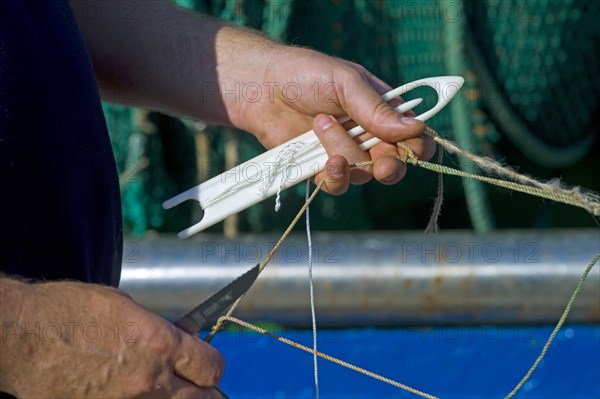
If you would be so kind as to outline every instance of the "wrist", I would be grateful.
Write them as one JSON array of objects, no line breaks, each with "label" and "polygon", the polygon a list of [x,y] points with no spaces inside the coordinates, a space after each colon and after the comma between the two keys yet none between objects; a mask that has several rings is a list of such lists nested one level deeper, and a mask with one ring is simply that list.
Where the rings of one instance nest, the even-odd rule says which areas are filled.
[{"label": "wrist", "polygon": [[288,46],[283,45],[263,36],[258,32],[245,28],[240,28],[226,25],[219,31],[215,47],[217,51],[217,71],[218,103],[222,103],[226,111],[227,118],[225,122],[237,128],[252,132],[249,121],[258,117],[254,111],[257,104],[275,101],[277,81],[270,77],[271,71],[285,52]]}]

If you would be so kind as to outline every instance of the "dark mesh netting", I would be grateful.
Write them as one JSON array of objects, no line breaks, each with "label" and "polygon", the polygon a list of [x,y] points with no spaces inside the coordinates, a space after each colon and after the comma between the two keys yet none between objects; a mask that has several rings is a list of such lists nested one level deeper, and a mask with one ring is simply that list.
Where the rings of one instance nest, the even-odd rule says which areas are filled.
[{"label": "dark mesh netting", "polygon": [[[568,182],[598,190],[600,183],[591,171],[599,169],[598,158],[592,155],[598,130],[600,1],[445,0],[391,1],[267,0],[178,0],[179,4],[232,22],[262,30],[276,40],[307,46],[358,62],[393,86],[429,76],[460,75],[467,79],[459,97],[429,122],[432,127],[467,150],[490,156],[521,167],[520,171],[541,177],[562,176]],[[130,233],[142,234],[149,230],[174,231],[190,226],[195,211],[190,207],[164,212],[160,205],[162,201],[225,170],[232,160],[240,163],[265,151],[252,136],[232,129],[197,126],[175,122],[166,116],[107,105],[107,116],[123,179],[124,220]],[[314,229],[381,229],[424,228],[436,190],[436,175],[411,167],[403,183],[390,187],[374,183],[352,188],[344,197],[318,196],[311,208]],[[441,228],[475,228],[480,232],[496,227],[594,225],[586,214],[456,178],[445,179],[446,203],[441,220]],[[274,200],[267,200],[239,214],[234,225],[234,231],[279,231],[285,228],[303,201],[304,185],[284,191],[282,212],[274,213]],[[436,102],[433,92],[411,92],[406,98],[424,95],[426,100],[416,111],[421,112]],[[447,156],[446,164],[473,171],[469,164]],[[213,227],[213,231],[223,231],[222,224]]]},{"label": "dark mesh netting", "polygon": [[470,49],[476,72],[483,77],[486,94],[483,105],[490,110],[494,118],[508,138],[532,159],[542,165],[561,166],[572,164],[585,155],[597,134],[599,125],[600,69],[600,1],[541,1],[529,2],[514,0],[497,1],[475,1],[469,3]]}]

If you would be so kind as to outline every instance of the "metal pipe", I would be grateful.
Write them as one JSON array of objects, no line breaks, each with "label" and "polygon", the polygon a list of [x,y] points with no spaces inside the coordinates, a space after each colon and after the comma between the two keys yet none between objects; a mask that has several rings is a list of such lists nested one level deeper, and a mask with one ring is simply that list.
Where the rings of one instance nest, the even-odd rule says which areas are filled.
[{"label": "metal pipe", "polygon": [[[340,325],[418,323],[548,323],[558,319],[586,265],[600,249],[600,230],[503,231],[482,235],[461,231],[452,231],[430,236],[412,232],[314,233],[314,273],[317,316],[322,325]],[[185,241],[163,237],[126,241],[121,287],[146,307],[168,318],[174,319],[182,315],[265,257],[276,241],[276,236],[247,235],[235,240],[227,240],[215,235],[204,234]],[[289,237],[246,296],[236,314],[243,319],[270,321],[286,324],[306,324],[310,323],[307,271],[307,249],[305,236],[294,235]],[[600,265],[596,265],[573,308],[568,321],[600,322]]]}]

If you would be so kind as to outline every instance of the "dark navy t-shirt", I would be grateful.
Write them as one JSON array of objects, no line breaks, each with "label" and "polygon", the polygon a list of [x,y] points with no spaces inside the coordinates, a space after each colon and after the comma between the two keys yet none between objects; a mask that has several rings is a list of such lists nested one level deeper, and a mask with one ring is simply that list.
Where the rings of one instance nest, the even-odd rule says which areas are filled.
[{"label": "dark navy t-shirt", "polygon": [[41,279],[75,279],[81,281],[117,285],[119,279],[122,249],[122,227],[118,178],[90,58],[67,0],[0,0],[0,272]]}]

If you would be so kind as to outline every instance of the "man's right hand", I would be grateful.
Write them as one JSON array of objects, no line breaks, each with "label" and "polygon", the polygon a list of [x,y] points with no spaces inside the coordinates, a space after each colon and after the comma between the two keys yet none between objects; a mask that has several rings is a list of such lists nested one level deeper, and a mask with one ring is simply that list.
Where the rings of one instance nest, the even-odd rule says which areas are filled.
[{"label": "man's right hand", "polygon": [[224,361],[219,352],[213,347],[194,336],[188,334],[137,304],[122,291],[108,287],[72,282],[29,284],[0,277],[0,316],[2,322],[0,368],[0,389],[18,397],[99,398],[165,397],[170,398],[221,398],[220,394],[212,388],[217,385],[223,373]]}]

